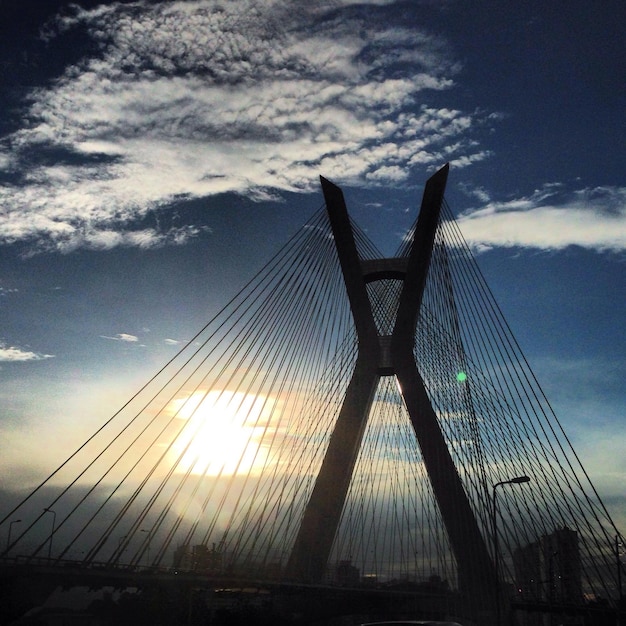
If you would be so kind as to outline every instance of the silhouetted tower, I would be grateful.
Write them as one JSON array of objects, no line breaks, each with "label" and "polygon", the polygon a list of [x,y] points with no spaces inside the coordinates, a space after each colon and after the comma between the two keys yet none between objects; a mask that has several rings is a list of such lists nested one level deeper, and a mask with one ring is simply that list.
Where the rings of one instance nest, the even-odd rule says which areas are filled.
[{"label": "silhouetted tower", "polygon": [[[324,459],[301,523],[288,565],[288,575],[293,579],[310,582],[320,582],[324,575],[379,379],[383,376],[396,376],[457,562],[459,590],[468,597],[489,600],[493,587],[493,566],[463,486],[441,431],[414,356],[415,334],[449,168],[447,164],[427,181],[410,253],[407,257],[360,261],[341,188],[321,177],[321,183],[358,338],[358,354],[353,373]],[[403,280],[394,327],[391,335],[381,335],[377,329],[366,287],[368,283],[384,279]]]}]

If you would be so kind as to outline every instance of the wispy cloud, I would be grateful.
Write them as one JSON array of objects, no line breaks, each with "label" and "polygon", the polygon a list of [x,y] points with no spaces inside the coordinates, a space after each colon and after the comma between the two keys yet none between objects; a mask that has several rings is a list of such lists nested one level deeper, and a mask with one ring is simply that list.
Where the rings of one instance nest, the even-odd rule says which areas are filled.
[{"label": "wispy cloud", "polygon": [[101,338],[110,340],[119,341],[127,343],[136,343],[140,340],[137,336],[125,333],[119,333],[114,336],[110,336],[100,335]]},{"label": "wispy cloud", "polygon": [[[571,246],[575,246],[602,251],[626,251],[626,187],[604,187],[588,188],[569,193],[563,193],[559,185],[548,185],[528,196],[502,202],[490,201],[481,208],[469,211],[459,217],[459,224],[466,240],[477,249],[488,249],[494,247],[515,247],[557,250]],[[488,201],[486,193],[483,198]]]},{"label": "wispy cloud", "polygon": [[17,362],[38,361],[53,358],[55,355],[43,354],[13,346],[8,346],[5,342],[0,342],[0,362]]},{"label": "wispy cloud", "polygon": [[55,82],[32,92],[24,124],[0,146],[0,167],[16,181],[1,190],[0,242],[30,241],[33,249],[110,248],[116,246],[151,246],[184,242],[199,233],[195,226],[179,227],[165,232],[137,225],[152,211],[176,201],[228,192],[263,198],[268,189],[305,190],[315,182],[312,172],[332,172],[334,180],[390,184],[404,179],[411,168],[453,160],[460,167],[489,156],[469,138],[479,116],[450,108],[418,106],[424,92],[449,89],[457,69],[441,40],[426,33],[379,24],[358,4],[339,19],[336,12],[349,3],[322,3],[308,9],[304,3],[248,1],[227,4],[202,0],[187,2],[113,4],[82,11],[58,20],[46,35],[52,40],[73,29],[84,29],[100,51],[66,70]]}]

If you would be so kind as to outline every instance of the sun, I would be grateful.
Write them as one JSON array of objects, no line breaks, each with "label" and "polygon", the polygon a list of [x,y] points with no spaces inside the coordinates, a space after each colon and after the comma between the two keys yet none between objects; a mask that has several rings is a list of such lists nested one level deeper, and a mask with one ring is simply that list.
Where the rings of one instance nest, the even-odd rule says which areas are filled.
[{"label": "sun", "polygon": [[176,464],[176,471],[215,476],[253,473],[263,467],[267,457],[266,447],[262,445],[263,437],[269,434],[268,423],[274,403],[269,397],[225,390],[196,391],[185,397],[174,401],[173,409],[177,418],[186,421],[169,450],[170,462]]}]

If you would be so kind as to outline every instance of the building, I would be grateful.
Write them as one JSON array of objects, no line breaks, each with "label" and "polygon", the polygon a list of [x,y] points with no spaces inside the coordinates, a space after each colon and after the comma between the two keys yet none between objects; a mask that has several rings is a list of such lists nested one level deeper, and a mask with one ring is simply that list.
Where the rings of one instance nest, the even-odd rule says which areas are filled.
[{"label": "building", "polygon": [[541,602],[564,605],[581,604],[583,600],[580,555],[577,531],[564,527],[548,535],[544,535],[537,541],[514,551],[513,558],[518,599],[529,602]]},{"label": "building", "polygon": [[360,570],[352,564],[350,560],[342,560],[335,566],[333,581],[336,584],[343,586],[357,586],[360,581]]},{"label": "building", "polygon": [[185,571],[204,572],[214,572],[221,571],[222,567],[222,554],[216,550],[215,545],[210,549],[205,545],[201,544],[190,546],[186,543],[177,547],[174,553],[174,557],[173,564],[174,568]]},{"label": "building", "polygon": [[545,591],[546,599],[549,603],[566,604],[580,604],[583,599],[581,573],[581,565],[578,541],[578,532],[564,528],[542,538],[542,543],[544,570],[544,576],[547,583]]}]

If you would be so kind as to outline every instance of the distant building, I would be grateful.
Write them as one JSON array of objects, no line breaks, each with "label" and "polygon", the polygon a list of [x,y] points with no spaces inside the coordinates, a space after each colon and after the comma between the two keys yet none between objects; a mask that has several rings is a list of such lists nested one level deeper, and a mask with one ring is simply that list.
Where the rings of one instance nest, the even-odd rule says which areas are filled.
[{"label": "distant building", "polygon": [[175,549],[173,562],[174,568],[186,571],[205,572],[209,571],[214,572],[221,570],[223,561],[221,553],[216,550],[215,545],[210,549],[205,544],[199,544],[192,546],[186,544],[182,544]]},{"label": "distant building", "polygon": [[192,563],[190,546],[187,544],[180,544],[175,550],[173,560],[173,567],[180,570],[187,571],[192,570]]},{"label": "distant building", "polygon": [[577,531],[566,528],[561,528],[548,535],[544,535],[537,541],[515,551],[513,557],[517,590],[521,601],[542,602],[553,604],[580,604],[583,600],[580,555]]},{"label": "distant building", "polygon": [[343,586],[355,586],[359,584],[360,580],[360,570],[352,564],[350,560],[342,560],[336,565],[333,578],[333,583]]},{"label": "distant building", "polygon": [[527,601],[536,601],[542,599],[543,579],[541,572],[542,554],[540,542],[535,542],[526,546],[516,549],[513,554],[513,562],[514,566],[517,595],[519,599]]},{"label": "distant building", "polygon": [[582,590],[581,565],[578,541],[578,532],[564,528],[542,538],[542,542],[544,562],[544,575],[547,581],[546,593],[548,602],[552,602],[560,604],[581,604],[583,597]]},{"label": "distant building", "polygon": [[199,544],[192,547],[192,571],[211,572],[221,571],[222,567],[222,554],[215,549],[215,543],[210,550],[205,544]]}]

